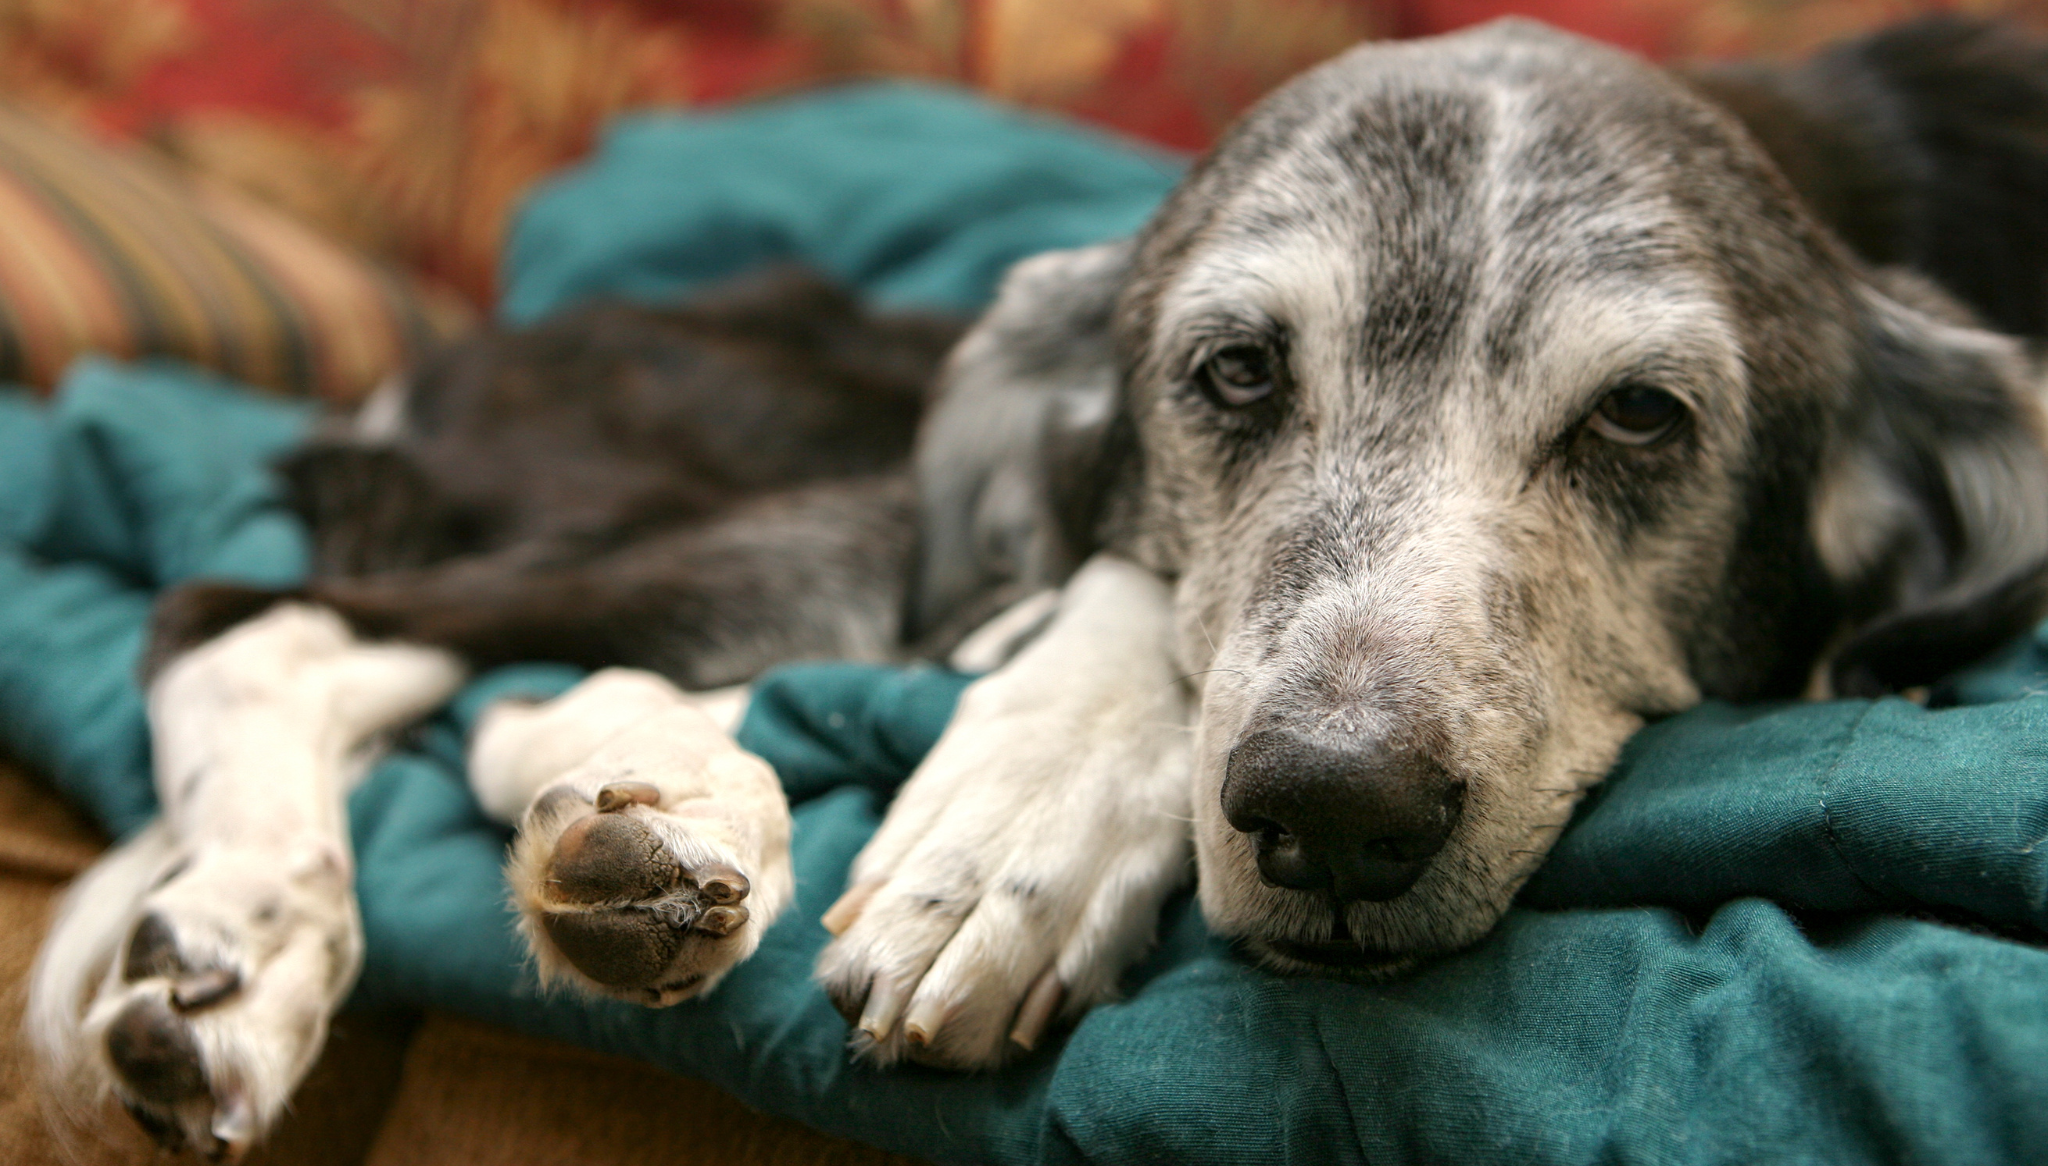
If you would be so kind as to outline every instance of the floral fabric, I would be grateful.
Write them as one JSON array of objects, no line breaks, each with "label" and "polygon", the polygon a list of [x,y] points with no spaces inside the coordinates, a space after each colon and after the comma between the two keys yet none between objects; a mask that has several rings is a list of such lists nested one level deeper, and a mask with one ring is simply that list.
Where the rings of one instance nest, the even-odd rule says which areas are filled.
[{"label": "floral fabric", "polygon": [[[959,82],[1004,99],[1065,113],[1176,149],[1200,149],[1245,105],[1285,77],[1361,38],[1437,32],[1516,11],[1658,56],[1802,51],[1828,39],[1928,9],[1927,0],[999,0],[0,0],[0,94],[56,111],[103,133],[146,140],[199,172],[279,205],[342,241],[412,265],[487,305],[495,295],[497,254],[512,208],[535,180],[587,151],[598,126],[621,109],[721,102],[853,75],[906,75]],[[2048,19],[2048,0],[1962,0],[1966,6]]]}]

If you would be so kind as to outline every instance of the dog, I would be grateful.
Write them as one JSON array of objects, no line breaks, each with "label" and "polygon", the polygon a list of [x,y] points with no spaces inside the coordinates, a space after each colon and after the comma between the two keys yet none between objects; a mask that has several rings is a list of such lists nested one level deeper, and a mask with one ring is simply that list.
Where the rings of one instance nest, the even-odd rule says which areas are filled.
[{"label": "dog", "polygon": [[[702,358],[797,334],[846,362],[785,381],[751,435],[840,433],[803,422],[853,401],[895,401],[893,429],[848,436],[829,474],[807,453],[760,472],[691,444],[735,398],[673,397],[666,429],[583,420],[538,348],[478,381],[430,374],[289,469],[321,550],[302,594],[192,587],[161,602],[147,672],[164,819],[80,880],[38,962],[29,1024],[46,1061],[78,1091],[110,1090],[164,1142],[231,1157],[269,1125],[309,1063],[359,958],[339,800],[370,742],[441,702],[472,666],[539,655],[609,668],[553,703],[494,709],[472,741],[472,778],[486,807],[522,826],[508,873],[542,975],[657,1007],[702,994],[750,950],[787,897],[787,810],[764,767],[734,747],[690,695],[804,653],[889,658],[941,643],[1016,600],[979,649],[990,664],[855,864],[817,974],[867,1057],[985,1069],[1110,996],[1192,864],[1208,925],[1281,972],[1385,977],[1483,937],[1635,728],[1703,700],[1874,693],[1925,684],[2034,622],[2048,575],[2048,436],[2024,340],[2044,332],[2041,112],[2048,109],[2048,53],[1994,27],[1943,19],[1879,34],[1797,66],[1675,74],[1526,21],[1345,53],[1268,97],[1199,162],[1138,237],[1025,261],[945,362],[932,404],[917,388],[946,329],[872,320],[818,292],[818,328],[741,295],[693,336]],[[242,791],[275,778],[239,741],[283,743],[305,781],[259,819]],[[812,582],[762,603],[800,560]],[[859,396],[876,367],[895,390]]]},{"label": "dog", "polygon": [[1048,585],[1079,564],[1045,633],[975,687],[854,866],[818,975],[873,1057],[985,1068],[1109,996],[1192,859],[1206,925],[1283,973],[1391,976],[1485,936],[1635,729],[1701,701],[1884,693],[1926,684],[2032,625],[2042,614],[2048,551],[2048,455],[2036,373],[2022,340],[2044,332],[2048,57],[2040,43],[1988,25],[1937,18],[1850,43],[1797,68],[1731,67],[1681,77],[1559,32],[1515,20],[1432,41],[1364,45],[1287,84],[1235,125],[1134,239],[1026,261],[955,355],[919,450],[927,555],[915,601],[927,616],[1020,569]]}]

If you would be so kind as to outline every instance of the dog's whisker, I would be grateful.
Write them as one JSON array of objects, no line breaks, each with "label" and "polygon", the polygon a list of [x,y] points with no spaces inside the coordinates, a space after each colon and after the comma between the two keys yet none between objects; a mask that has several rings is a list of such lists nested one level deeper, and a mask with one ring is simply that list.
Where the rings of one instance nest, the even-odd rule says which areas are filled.
[{"label": "dog's whisker", "polygon": [[1186,673],[1177,677],[1175,683],[1185,683],[1197,677],[1221,673],[1236,676],[1241,682],[1245,679],[1244,674],[1241,670],[1233,668],[1215,667]]}]

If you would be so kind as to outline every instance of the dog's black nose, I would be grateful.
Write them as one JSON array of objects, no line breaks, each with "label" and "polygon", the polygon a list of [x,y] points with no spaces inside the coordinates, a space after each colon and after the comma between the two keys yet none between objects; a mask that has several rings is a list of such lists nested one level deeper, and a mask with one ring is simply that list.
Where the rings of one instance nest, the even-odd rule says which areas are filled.
[{"label": "dog's black nose", "polygon": [[1270,885],[1299,890],[1332,889],[1340,901],[1385,901],[1407,892],[1443,845],[1462,812],[1465,786],[1422,750],[1392,746],[1375,739],[1315,735],[1289,727],[1260,730],[1241,740],[1229,754],[1221,804],[1230,825],[1254,839],[1261,878]]}]

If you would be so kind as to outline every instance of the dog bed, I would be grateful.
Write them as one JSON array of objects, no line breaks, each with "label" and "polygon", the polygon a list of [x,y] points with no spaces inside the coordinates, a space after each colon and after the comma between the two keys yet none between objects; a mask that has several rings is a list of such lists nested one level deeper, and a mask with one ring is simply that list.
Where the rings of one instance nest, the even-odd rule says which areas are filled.
[{"label": "dog bed", "polygon": [[[462,730],[492,695],[559,692],[576,673],[538,665],[485,675],[374,771],[350,801],[369,956],[355,1002],[438,1008],[631,1056],[714,1082],[761,1108],[906,1153],[944,1162],[2028,1162],[2048,1139],[2048,852],[2048,634],[2027,639],[1936,688],[1926,708],[1899,699],[1693,710],[1641,732],[1496,932],[1475,948],[1388,984],[1351,984],[1267,975],[1209,937],[1185,894],[1165,911],[1158,950],[1127,978],[1127,995],[1005,1072],[972,1076],[852,1063],[842,1022],[807,976],[826,935],[817,921],[898,784],[939,733],[966,678],[936,670],[817,665],[786,668],[759,684],[741,739],[776,765],[795,804],[797,903],[712,998],[661,1011],[540,992],[517,944],[499,870],[507,835],[481,818],[460,778]],[[642,118],[616,128],[595,161],[536,196],[509,245],[507,316],[520,321],[598,291],[664,297],[762,258],[803,258],[891,302],[971,308],[1014,256],[1130,231],[1174,179],[1174,160],[939,91],[893,86],[849,89],[711,116]],[[0,393],[0,743],[49,775],[114,833],[133,831],[152,811],[145,726],[133,674],[152,591],[200,575],[285,584],[304,570],[304,534],[278,507],[263,463],[302,433],[310,414],[173,364],[76,366],[52,404]],[[628,1121],[647,1096],[591,1120]]]}]

